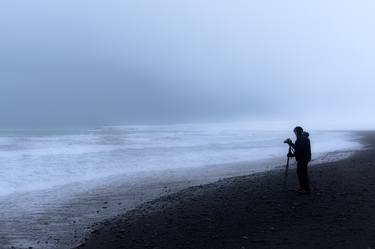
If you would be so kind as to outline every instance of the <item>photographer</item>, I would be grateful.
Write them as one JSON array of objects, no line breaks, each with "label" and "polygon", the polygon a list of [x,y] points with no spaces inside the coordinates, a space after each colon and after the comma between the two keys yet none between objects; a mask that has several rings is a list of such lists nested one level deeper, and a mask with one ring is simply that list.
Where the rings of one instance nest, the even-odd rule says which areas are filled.
[{"label": "photographer", "polygon": [[310,193],[310,188],[307,165],[311,160],[311,149],[309,137],[309,133],[303,131],[303,128],[298,126],[293,130],[296,136],[296,140],[294,144],[289,138],[284,142],[294,149],[294,153],[288,153],[288,157],[295,157],[297,162],[297,173],[299,180],[300,187],[298,191],[300,193],[306,194]]}]

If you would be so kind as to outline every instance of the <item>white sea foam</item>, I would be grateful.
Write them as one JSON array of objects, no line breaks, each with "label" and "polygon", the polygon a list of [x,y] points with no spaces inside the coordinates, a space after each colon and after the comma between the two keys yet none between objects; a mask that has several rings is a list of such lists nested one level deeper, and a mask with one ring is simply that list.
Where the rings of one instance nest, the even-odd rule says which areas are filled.
[{"label": "white sea foam", "polygon": [[[171,169],[256,160],[284,156],[287,148],[282,142],[285,138],[293,136],[292,132],[280,131],[266,131],[252,130],[251,125],[211,125],[180,125],[158,126],[126,126],[106,127],[85,131],[77,131],[72,134],[62,134],[58,131],[35,135],[31,132],[2,132],[0,139],[0,195],[46,188],[62,184],[99,178],[114,175],[153,170]],[[351,150],[361,148],[351,132],[335,132],[311,131],[312,148],[315,155],[325,152],[341,150]]]}]

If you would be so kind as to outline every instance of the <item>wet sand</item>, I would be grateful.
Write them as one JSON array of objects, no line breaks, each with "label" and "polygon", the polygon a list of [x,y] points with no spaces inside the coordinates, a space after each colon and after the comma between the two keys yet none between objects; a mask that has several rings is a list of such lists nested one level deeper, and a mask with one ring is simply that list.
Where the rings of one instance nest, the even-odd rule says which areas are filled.
[{"label": "wet sand", "polygon": [[71,249],[81,244],[98,225],[116,216],[135,208],[143,203],[193,186],[217,181],[223,177],[245,175],[276,166],[282,158],[276,158],[268,160],[218,165],[213,165],[194,168],[130,173],[113,177],[103,178],[86,182],[78,182],[49,189],[0,197],[0,248],[16,248],[22,249],[26,248],[41,249]]},{"label": "wet sand", "polygon": [[225,249],[246,248],[375,248],[375,132],[361,132],[365,149],[344,160],[313,165],[310,168],[310,176],[313,189],[311,195],[302,195],[290,190],[297,187],[295,169],[291,169],[286,187],[283,183],[284,174],[283,170],[275,170],[252,175],[228,178],[209,184],[192,187],[143,204],[131,211],[125,213],[98,226],[91,234],[89,239],[80,246],[80,248],[104,249],[117,248],[166,248],[221,248]]}]

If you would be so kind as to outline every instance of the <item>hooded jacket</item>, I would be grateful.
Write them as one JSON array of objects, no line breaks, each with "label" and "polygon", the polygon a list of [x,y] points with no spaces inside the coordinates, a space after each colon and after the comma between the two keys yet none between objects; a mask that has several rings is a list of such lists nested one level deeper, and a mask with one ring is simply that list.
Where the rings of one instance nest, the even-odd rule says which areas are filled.
[{"label": "hooded jacket", "polygon": [[303,132],[303,134],[301,136],[297,137],[297,139],[294,144],[290,144],[291,146],[294,150],[294,155],[296,159],[296,161],[303,161],[307,162],[311,161],[311,146],[308,132]]}]

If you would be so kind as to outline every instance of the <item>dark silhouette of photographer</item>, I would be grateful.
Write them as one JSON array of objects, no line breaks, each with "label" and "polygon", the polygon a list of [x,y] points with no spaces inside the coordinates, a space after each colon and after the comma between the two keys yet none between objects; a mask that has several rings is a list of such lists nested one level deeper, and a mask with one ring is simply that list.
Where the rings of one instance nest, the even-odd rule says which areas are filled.
[{"label": "dark silhouette of photographer", "polygon": [[309,136],[309,133],[304,131],[302,127],[298,126],[294,128],[294,132],[296,136],[296,141],[293,143],[291,139],[289,138],[283,142],[288,144],[293,150],[289,150],[288,154],[288,158],[293,156],[297,162],[297,173],[299,181],[299,188],[297,191],[302,194],[310,194],[310,184],[308,174],[308,165],[311,160],[311,148]]}]

